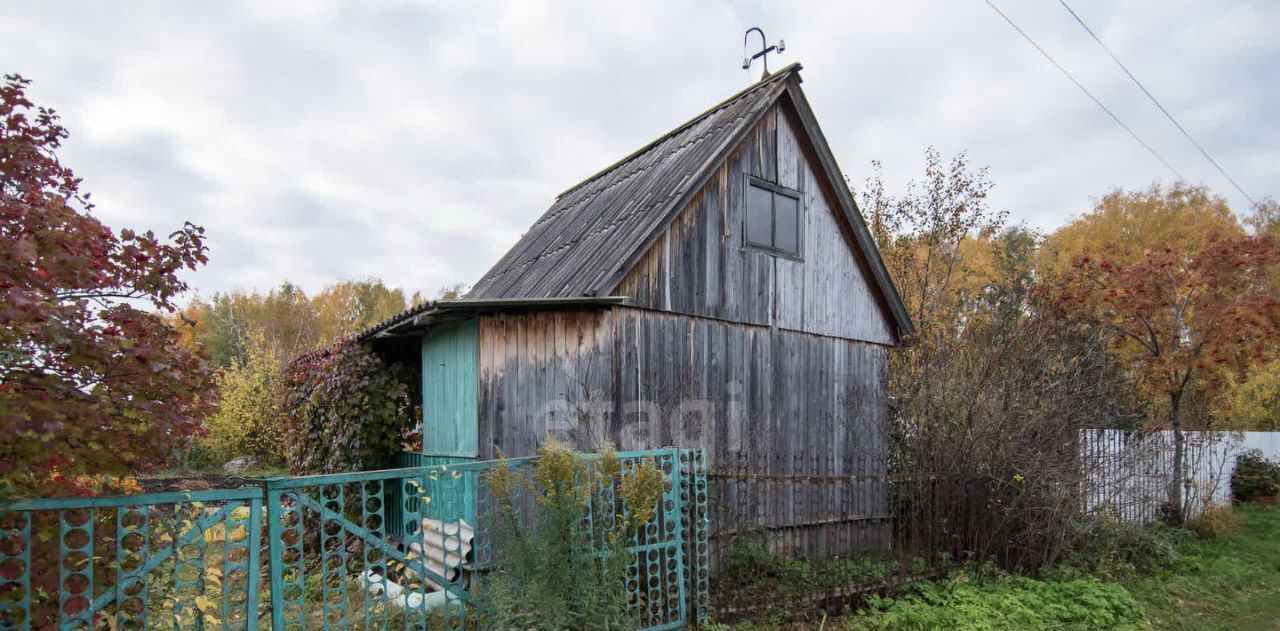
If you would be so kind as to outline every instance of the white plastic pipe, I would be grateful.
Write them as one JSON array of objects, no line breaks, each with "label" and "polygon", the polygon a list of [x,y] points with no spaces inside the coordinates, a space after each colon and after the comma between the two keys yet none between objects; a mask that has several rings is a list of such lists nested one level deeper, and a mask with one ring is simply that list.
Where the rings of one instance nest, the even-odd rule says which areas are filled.
[{"label": "white plastic pipe", "polygon": [[[426,567],[433,572],[451,581],[458,577],[462,563],[471,551],[474,537],[474,529],[463,520],[452,522],[444,522],[432,519],[423,519],[421,530],[416,541],[410,541],[408,547],[413,554],[417,555]],[[432,587],[441,587],[432,583]],[[450,549],[446,551],[446,544]]]},{"label": "white plastic pipe", "polygon": [[444,591],[436,591],[425,594],[419,593],[411,593],[406,596],[404,588],[398,584],[370,570],[366,570],[361,575],[361,579],[365,582],[367,591],[372,595],[379,596],[383,594],[385,588],[387,602],[402,609],[414,609],[431,610],[446,605],[448,601]]}]

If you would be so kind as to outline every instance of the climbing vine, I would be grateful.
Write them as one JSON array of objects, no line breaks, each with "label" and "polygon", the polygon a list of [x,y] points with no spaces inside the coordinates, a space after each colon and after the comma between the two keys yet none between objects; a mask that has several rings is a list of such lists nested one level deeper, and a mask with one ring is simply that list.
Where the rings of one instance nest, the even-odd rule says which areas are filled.
[{"label": "climbing vine", "polygon": [[289,363],[285,372],[285,453],[290,468],[296,473],[309,473],[375,469],[385,467],[392,455],[400,450],[403,434],[412,422],[409,388],[395,370],[366,347],[348,338],[331,347],[299,356]]}]

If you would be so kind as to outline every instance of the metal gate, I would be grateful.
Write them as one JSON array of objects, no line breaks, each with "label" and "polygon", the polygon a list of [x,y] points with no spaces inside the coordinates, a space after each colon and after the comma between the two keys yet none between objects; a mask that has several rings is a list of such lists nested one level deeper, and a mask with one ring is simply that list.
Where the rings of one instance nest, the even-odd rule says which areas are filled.
[{"label": "metal gate", "polygon": [[259,612],[263,495],[259,488],[240,489],[109,497],[40,499],[20,501],[0,508],[0,629],[133,629],[161,625],[181,630],[211,626],[256,629]]},{"label": "metal gate", "polygon": [[[494,497],[480,479],[500,463],[489,461],[414,467],[381,471],[267,479],[257,488],[112,497],[23,500],[0,508],[0,630],[164,627],[258,629],[482,629],[486,604],[477,592],[496,559],[489,518],[495,507]],[[702,451],[666,449],[617,454],[626,462],[649,458],[666,474],[666,484],[653,517],[628,544],[627,599],[644,629],[674,629],[707,616],[707,538],[705,469]],[[629,510],[610,497],[602,505],[590,504],[585,519],[613,519]],[[528,472],[536,458],[506,460],[511,471]],[[598,456],[582,456],[593,466]]]}]

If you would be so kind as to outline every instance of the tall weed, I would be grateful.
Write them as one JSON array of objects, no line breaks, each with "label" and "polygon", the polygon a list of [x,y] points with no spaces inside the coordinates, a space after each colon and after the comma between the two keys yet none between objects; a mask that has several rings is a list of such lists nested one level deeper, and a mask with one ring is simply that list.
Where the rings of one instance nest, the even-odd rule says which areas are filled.
[{"label": "tall weed", "polygon": [[[626,546],[637,530],[651,519],[665,483],[665,476],[650,459],[623,465],[614,453],[606,452],[592,470],[581,456],[550,440],[542,450],[531,480],[513,471],[504,463],[488,474],[485,480],[496,502],[498,511],[495,535],[495,567],[486,587],[486,597],[491,609],[488,622],[490,628],[551,630],[572,629],[634,629],[626,583],[631,556]],[[614,506],[610,499],[615,492],[626,511],[614,515],[595,513],[587,520],[588,508]]]}]

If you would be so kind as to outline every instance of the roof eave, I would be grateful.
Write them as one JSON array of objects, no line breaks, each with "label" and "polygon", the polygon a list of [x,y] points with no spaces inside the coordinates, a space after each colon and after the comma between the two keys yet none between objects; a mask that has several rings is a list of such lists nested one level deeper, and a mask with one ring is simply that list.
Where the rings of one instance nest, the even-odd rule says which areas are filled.
[{"label": "roof eave", "polygon": [[534,310],[606,308],[611,306],[625,304],[628,300],[626,296],[603,296],[596,297],[521,298],[476,300],[462,299],[441,300],[433,302],[428,309],[411,312],[370,329],[358,336],[359,341],[366,341],[415,335],[433,323],[458,317],[486,313],[530,311]]},{"label": "roof eave", "polygon": [[541,309],[565,307],[602,307],[623,304],[628,300],[627,296],[610,295],[606,296],[591,296],[569,297],[484,299],[462,299],[437,301],[436,305],[439,310],[452,312],[465,311],[499,311],[523,309]]}]

